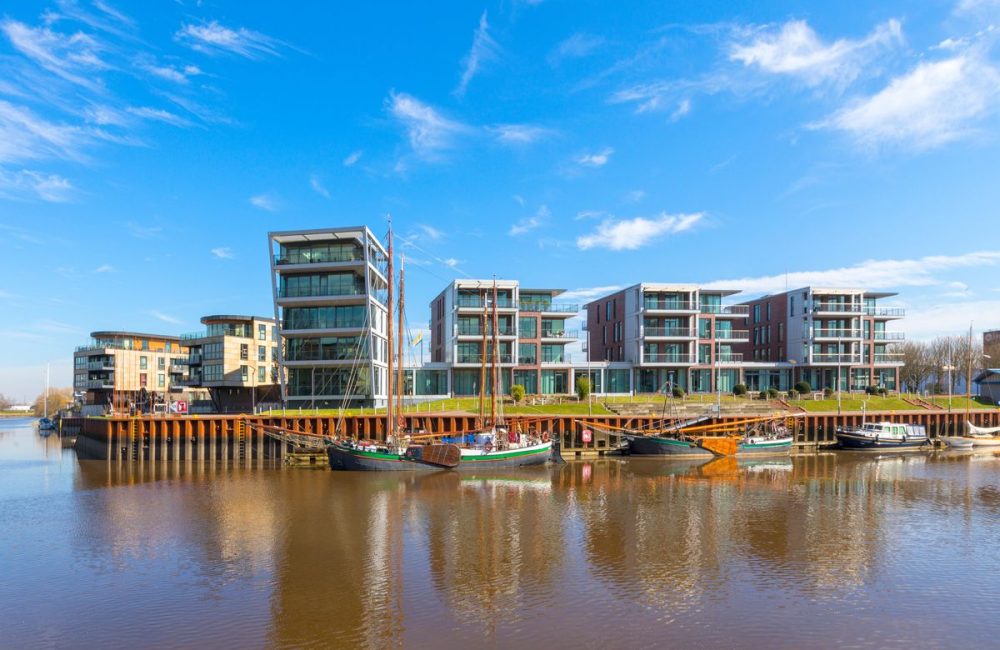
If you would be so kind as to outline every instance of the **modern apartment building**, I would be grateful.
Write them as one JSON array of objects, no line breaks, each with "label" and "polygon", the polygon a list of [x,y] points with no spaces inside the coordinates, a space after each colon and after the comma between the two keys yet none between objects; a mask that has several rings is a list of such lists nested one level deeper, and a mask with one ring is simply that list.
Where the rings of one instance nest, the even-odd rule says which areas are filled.
[{"label": "modern apartment building", "polygon": [[[793,381],[805,380],[815,389],[828,388],[846,390],[863,390],[870,385],[896,390],[899,385],[900,356],[891,351],[891,344],[904,340],[903,333],[888,330],[890,322],[904,317],[904,309],[880,306],[879,301],[898,294],[887,292],[874,292],[857,289],[805,287],[741,303],[746,310],[744,325],[751,333],[750,339],[741,345],[738,351],[751,361],[772,361],[793,367]],[[766,387],[766,380],[747,373],[747,383],[751,388]]]},{"label": "modern apartment building", "polygon": [[385,405],[387,392],[387,252],[378,239],[366,226],[275,232],[268,234],[274,315],[278,328],[278,359],[283,372],[279,372],[282,399],[291,407],[328,408]]},{"label": "modern apartment building", "polygon": [[987,354],[986,365],[992,365],[996,366],[1000,365],[1000,330],[984,331],[982,344],[984,356]]},{"label": "modern apartment building", "polygon": [[167,392],[180,390],[187,373],[187,348],[179,337],[164,335],[122,331],[97,331],[91,333],[91,341],[86,345],[78,347],[74,354],[74,391],[83,397],[85,406],[90,406],[92,412],[104,412],[108,407],[120,412],[134,407],[151,410],[154,404],[165,404]]},{"label": "modern apartment building", "polygon": [[735,348],[748,340],[748,330],[740,327],[747,313],[747,306],[725,304],[724,299],[736,294],[735,290],[709,289],[687,284],[640,283],[585,304],[588,358],[592,361],[620,362],[625,368],[609,368],[601,392],[656,392],[677,387],[689,392],[728,391],[742,381],[743,357]]},{"label": "modern apartment building", "polygon": [[278,402],[277,335],[275,321],[270,318],[234,315],[212,315],[200,319],[207,329],[201,332],[182,335],[181,339],[188,350],[187,359],[188,373],[183,385],[208,388],[211,402],[205,409],[214,412],[252,412],[258,404]]},{"label": "modern apartment building", "polygon": [[[566,351],[567,345],[578,340],[578,332],[566,328],[566,322],[577,314],[578,306],[554,301],[564,291],[557,289],[525,289],[516,280],[496,280],[497,341],[499,350],[497,360],[501,370],[501,390],[506,394],[514,384],[524,385],[527,394],[558,394],[572,392],[572,367]],[[493,280],[455,280],[431,302],[431,364],[417,373],[416,388],[418,396],[422,391],[443,390],[457,396],[479,395],[483,361],[489,364],[493,359]],[[492,390],[488,371],[486,377],[486,392]]]}]

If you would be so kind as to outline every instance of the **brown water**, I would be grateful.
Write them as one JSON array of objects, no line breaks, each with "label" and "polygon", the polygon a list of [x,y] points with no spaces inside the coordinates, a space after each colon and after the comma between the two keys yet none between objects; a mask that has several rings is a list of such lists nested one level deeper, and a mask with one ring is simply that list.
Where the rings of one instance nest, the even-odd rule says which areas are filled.
[{"label": "brown water", "polygon": [[76,459],[75,453],[15,422],[0,420],[0,647],[231,647],[602,648],[671,647],[997,647],[1000,628],[995,603],[1000,587],[1000,459],[990,455],[921,454],[875,458],[832,454],[742,463],[723,461],[703,465],[644,459],[577,462],[554,468],[478,476],[451,473],[401,476],[277,468],[256,469],[150,464],[140,468]]}]

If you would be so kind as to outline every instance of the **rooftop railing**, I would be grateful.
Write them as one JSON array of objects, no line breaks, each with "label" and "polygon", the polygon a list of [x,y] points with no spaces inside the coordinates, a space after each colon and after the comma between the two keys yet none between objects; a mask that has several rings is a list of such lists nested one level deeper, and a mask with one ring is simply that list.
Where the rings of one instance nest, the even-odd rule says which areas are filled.
[{"label": "rooftop railing", "polygon": [[901,308],[885,308],[867,307],[864,311],[867,315],[876,316],[901,317],[905,316],[905,309]]},{"label": "rooftop railing", "polygon": [[519,302],[519,307],[520,311],[533,312],[562,313],[575,313],[579,311],[579,305],[566,303],[550,303],[535,301],[525,301],[523,300]]},{"label": "rooftop railing", "polygon": [[274,256],[276,265],[328,263],[361,261],[365,258],[362,250],[331,251],[297,251],[293,249]]}]

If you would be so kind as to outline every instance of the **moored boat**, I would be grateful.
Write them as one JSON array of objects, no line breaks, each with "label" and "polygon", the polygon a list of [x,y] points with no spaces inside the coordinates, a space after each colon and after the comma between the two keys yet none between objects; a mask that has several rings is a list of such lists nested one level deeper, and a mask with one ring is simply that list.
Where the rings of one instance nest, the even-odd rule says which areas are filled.
[{"label": "moored boat", "polygon": [[368,444],[349,441],[333,441],[327,444],[327,452],[330,468],[336,470],[371,471],[427,471],[457,468],[461,458],[461,452],[455,444],[412,445],[402,448],[385,445]]},{"label": "moored boat", "polygon": [[868,423],[856,428],[843,427],[836,429],[836,437],[840,449],[855,450],[876,450],[880,451],[893,450],[916,450],[929,443],[925,428],[921,425],[887,422]]},{"label": "moored boat", "polygon": [[789,435],[781,436],[746,436],[739,443],[737,447],[737,455],[778,455],[790,453],[793,441],[793,436]]},{"label": "moored boat", "polygon": [[458,466],[458,470],[480,470],[484,468],[505,468],[520,467],[544,464],[549,460],[552,452],[552,441],[526,440],[522,442],[508,443],[507,447],[502,449],[494,448],[493,443],[489,442],[477,447],[460,448],[461,460]]},{"label": "moored boat", "polygon": [[670,437],[651,435],[629,435],[628,440],[629,453],[635,455],[652,455],[686,457],[702,457],[706,459],[713,457],[713,452],[700,446],[697,440],[683,436]]},{"label": "moored boat", "polygon": [[948,447],[952,449],[973,449],[973,440],[969,438],[961,436],[942,436],[938,438]]}]

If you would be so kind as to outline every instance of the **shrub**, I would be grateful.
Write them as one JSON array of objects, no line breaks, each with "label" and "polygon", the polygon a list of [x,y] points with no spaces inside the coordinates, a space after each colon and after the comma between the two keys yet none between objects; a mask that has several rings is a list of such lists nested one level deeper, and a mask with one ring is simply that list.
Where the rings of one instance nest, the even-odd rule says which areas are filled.
[{"label": "shrub", "polygon": [[881,387],[876,390],[878,390],[878,394],[884,397],[888,395],[889,392],[887,388],[883,387]]},{"label": "shrub", "polygon": [[591,389],[591,384],[590,379],[586,376],[581,376],[577,378],[576,385],[576,393],[579,401],[583,401],[590,395]]},{"label": "shrub", "polygon": [[525,395],[525,390],[524,385],[516,384],[511,387],[511,396],[515,404],[516,403],[519,403],[524,399]]},{"label": "shrub", "polygon": [[778,398],[779,394],[779,392],[776,388],[772,387],[770,387],[767,391],[767,395],[770,399],[774,399]]},{"label": "shrub", "polygon": [[733,394],[737,396],[741,396],[746,395],[748,390],[746,385],[741,383],[737,383],[733,388]]},{"label": "shrub", "polygon": [[823,396],[828,399],[832,397],[834,393],[833,389],[829,387],[825,387],[823,390]]},{"label": "shrub", "polygon": [[797,398],[798,396],[798,392],[793,388],[788,390],[788,398],[793,400]]},{"label": "shrub", "polygon": [[672,390],[673,397],[678,398],[682,398],[685,396],[685,392],[683,388],[679,386],[675,386]]},{"label": "shrub", "polygon": [[801,380],[794,385],[794,390],[798,393],[802,394],[811,393],[812,389],[811,385],[807,381]]},{"label": "shrub", "polygon": [[865,390],[866,394],[870,395],[874,395],[878,394],[878,389],[876,386],[868,385],[870,386],[866,386]]}]

